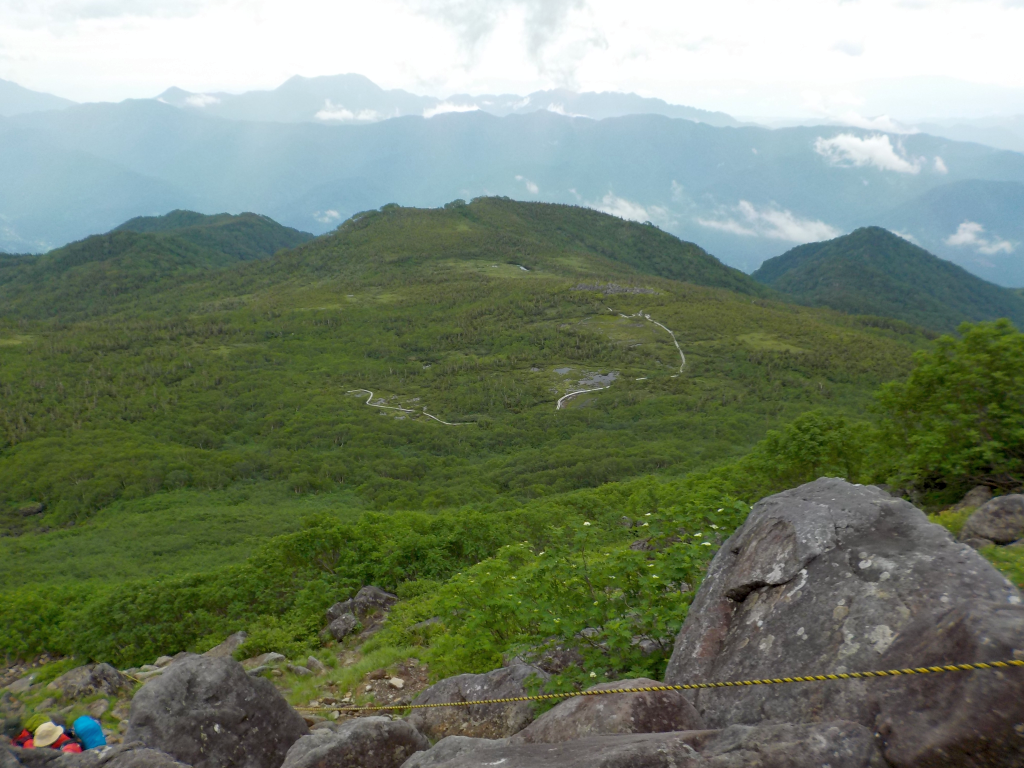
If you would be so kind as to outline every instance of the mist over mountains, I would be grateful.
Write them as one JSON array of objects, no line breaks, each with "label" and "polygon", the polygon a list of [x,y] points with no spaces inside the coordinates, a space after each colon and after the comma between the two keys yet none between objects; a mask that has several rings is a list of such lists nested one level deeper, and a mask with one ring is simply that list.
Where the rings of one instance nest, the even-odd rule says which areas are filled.
[{"label": "mist over mountains", "polygon": [[[158,99],[79,105],[0,118],[0,250],[37,253],[112,227],[130,218],[184,208],[211,213],[257,211],[296,229],[323,234],[356,212],[390,203],[426,207],[487,195],[588,206],[634,220],[650,222],[702,246],[728,264],[748,271],[797,244],[829,239],[863,226],[880,225],[988,280],[1010,286],[1024,285],[1024,154],[922,134],[902,135],[842,126],[809,126],[775,129],[741,125],[730,118],[631,95],[545,92],[527,97],[475,97],[481,105],[384,90],[358,75],[329,78],[294,78],[277,90],[230,96],[167,91]],[[329,101],[335,116],[317,118]]]}]

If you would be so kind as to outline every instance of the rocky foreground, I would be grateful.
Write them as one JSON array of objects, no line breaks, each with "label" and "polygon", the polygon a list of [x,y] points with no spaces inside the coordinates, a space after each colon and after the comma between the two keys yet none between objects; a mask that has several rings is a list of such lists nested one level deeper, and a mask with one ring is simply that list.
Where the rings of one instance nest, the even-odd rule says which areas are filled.
[{"label": "rocky foreground", "polygon": [[[575,766],[591,768],[826,768],[1024,767],[1024,668],[678,692],[644,692],[568,699],[536,719],[529,703],[417,709],[408,718],[365,717],[308,724],[266,679],[250,673],[229,656],[178,656],[145,682],[131,702],[123,744],[79,756],[44,750],[0,749],[0,768],[25,766],[137,768],[445,768]],[[1024,608],[1019,591],[966,543],[959,542],[912,505],[875,488],[826,478],[759,501],[744,524],[719,550],[678,637],[666,677],[668,684],[753,679],[1015,659],[1024,661]],[[423,693],[416,703],[460,702],[525,695],[524,680],[546,674],[535,667],[519,663],[482,675],[463,675],[441,681]],[[963,536],[1001,543],[1019,539],[1024,526],[1024,497],[1002,497],[983,506]],[[359,605],[342,605],[331,619],[333,631],[342,634]],[[596,688],[645,687],[657,682],[633,679]],[[97,677],[93,666],[83,679]]]}]

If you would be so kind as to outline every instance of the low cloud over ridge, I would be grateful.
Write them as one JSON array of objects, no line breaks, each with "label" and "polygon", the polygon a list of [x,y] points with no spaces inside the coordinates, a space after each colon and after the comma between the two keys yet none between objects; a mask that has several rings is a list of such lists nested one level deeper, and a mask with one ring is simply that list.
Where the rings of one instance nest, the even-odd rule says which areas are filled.
[{"label": "low cloud over ridge", "polygon": [[841,231],[822,221],[800,218],[788,210],[772,206],[764,206],[760,208],[745,200],[741,200],[738,205],[723,217],[712,219],[698,218],[697,222],[703,226],[741,236],[781,240],[800,244],[832,239],[841,235]]},{"label": "low cloud over ridge", "polygon": [[974,247],[979,254],[992,255],[998,253],[1012,253],[1015,249],[1013,244],[1006,240],[985,237],[985,227],[979,223],[966,220],[959,225],[957,232],[946,238],[946,244],[952,246],[967,246]]},{"label": "low cloud over ridge", "polygon": [[843,133],[829,139],[820,136],[815,142],[814,148],[817,153],[827,159],[831,164],[842,167],[852,167],[873,166],[879,169],[903,173],[918,174],[922,166],[922,159],[907,158],[901,146],[894,147],[888,135],[879,134],[862,138],[853,134]]}]

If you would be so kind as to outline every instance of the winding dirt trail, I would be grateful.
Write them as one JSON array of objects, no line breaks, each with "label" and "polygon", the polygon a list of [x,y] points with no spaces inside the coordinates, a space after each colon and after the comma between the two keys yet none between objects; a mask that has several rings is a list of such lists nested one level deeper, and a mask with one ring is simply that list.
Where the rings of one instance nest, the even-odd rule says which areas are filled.
[{"label": "winding dirt trail", "polygon": [[422,411],[418,411],[394,406],[389,406],[378,404],[372,402],[374,395],[373,391],[363,388],[346,391],[346,394],[353,394],[359,392],[365,392],[369,395],[365,404],[371,407],[390,410],[394,410],[406,413],[426,416],[431,419],[445,425],[452,426],[468,425],[470,422],[453,423],[442,420],[437,417],[427,413],[425,405]]},{"label": "winding dirt trail", "polygon": [[[646,313],[642,310],[632,315],[626,315],[622,313],[615,312],[615,310],[608,308],[610,312],[612,312],[625,319],[631,319],[639,317],[658,326],[669,333],[681,359],[681,364],[679,368],[679,373],[673,375],[673,379],[683,372],[686,362],[685,355],[678,342],[673,331],[661,323],[652,319],[650,315]],[[609,389],[611,385],[609,386],[587,389],[570,392],[559,399],[556,404],[556,410],[562,410],[566,402],[578,395],[593,392]]]}]

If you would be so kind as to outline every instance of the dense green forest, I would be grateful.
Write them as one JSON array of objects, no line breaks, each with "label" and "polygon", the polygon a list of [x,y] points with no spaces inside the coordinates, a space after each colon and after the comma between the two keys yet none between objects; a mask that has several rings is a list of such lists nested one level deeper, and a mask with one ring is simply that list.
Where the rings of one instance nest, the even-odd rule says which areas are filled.
[{"label": "dense green forest", "polygon": [[[710,556],[758,498],[825,474],[909,488],[930,506],[950,503],[978,481],[1008,490],[1021,482],[1024,393],[1014,372],[1023,337],[1008,323],[962,327],[961,338],[945,338],[895,319],[800,306],[662,231],[583,209],[489,198],[428,211],[390,206],[354,217],[333,233],[269,258],[154,274],[148,252],[123,251],[119,267],[139,287],[112,295],[104,271],[82,272],[83,265],[107,263],[92,244],[80,261],[52,253],[30,267],[49,271],[35,296],[22,290],[24,276],[0,275],[0,431],[0,650],[19,655],[50,651],[132,665],[177,650],[208,648],[239,628],[251,632],[244,653],[275,649],[298,655],[318,645],[323,609],[369,582],[399,592],[404,603],[369,652],[393,656],[413,647],[437,674],[481,670],[522,646],[599,625],[603,634],[584,651],[604,676],[630,671],[657,676]],[[63,281],[76,280],[69,310],[53,310]],[[662,644],[655,653],[639,653],[636,635]],[[435,615],[447,617],[426,634],[414,626]],[[176,253],[165,244],[151,253],[169,260]],[[644,626],[622,621],[625,614],[646,616]],[[979,433],[993,438],[979,451]]]},{"label": "dense green forest", "polygon": [[939,258],[894,233],[879,227],[867,227],[828,241],[798,246],[779,256],[765,261],[751,277],[808,305],[829,307],[854,314],[883,315],[939,331],[951,332],[963,321],[993,320],[1005,317],[1019,324],[1024,323],[1024,302],[1016,291],[986,282],[954,264]]}]

